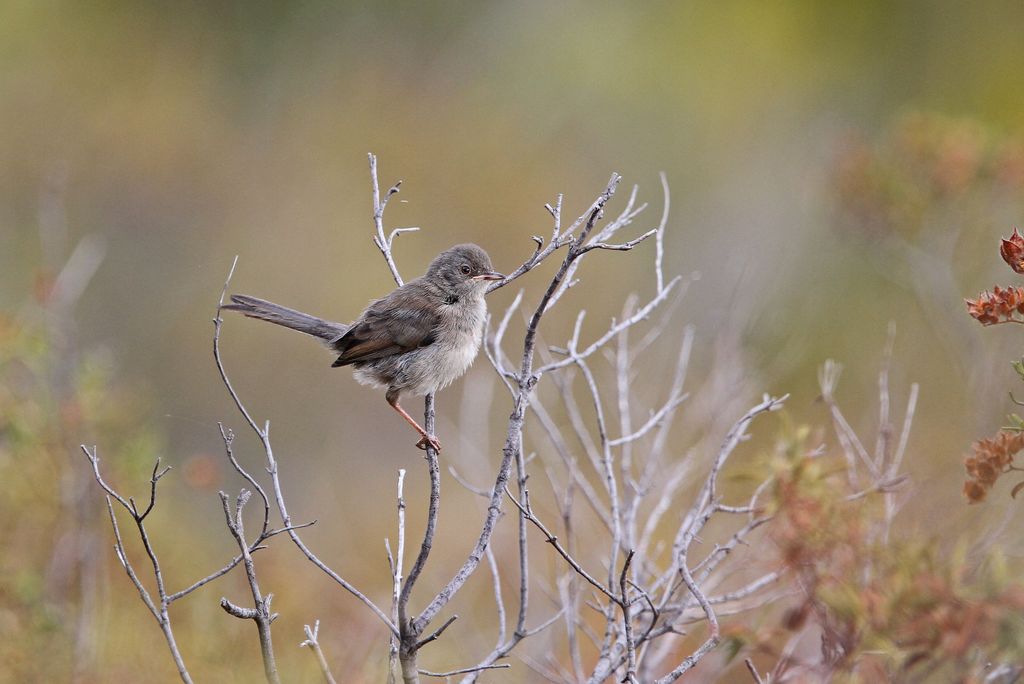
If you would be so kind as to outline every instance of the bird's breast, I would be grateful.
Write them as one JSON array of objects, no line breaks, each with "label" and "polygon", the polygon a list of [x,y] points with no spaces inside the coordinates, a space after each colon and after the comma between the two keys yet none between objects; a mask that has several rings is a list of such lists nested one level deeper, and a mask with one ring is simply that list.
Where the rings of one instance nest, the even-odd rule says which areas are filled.
[{"label": "bird's breast", "polygon": [[437,365],[438,389],[446,386],[466,372],[477,355],[482,339],[487,304],[482,299],[462,302],[445,308],[442,312],[437,339],[433,346],[437,348],[433,360]]}]

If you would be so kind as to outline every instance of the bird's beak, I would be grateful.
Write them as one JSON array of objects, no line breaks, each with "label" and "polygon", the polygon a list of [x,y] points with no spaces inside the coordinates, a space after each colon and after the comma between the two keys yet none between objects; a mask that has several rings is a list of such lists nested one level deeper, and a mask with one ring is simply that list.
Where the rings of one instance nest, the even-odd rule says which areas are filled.
[{"label": "bird's beak", "polygon": [[505,278],[503,274],[493,271],[477,275],[472,277],[472,280],[483,281],[492,281],[501,280]]}]

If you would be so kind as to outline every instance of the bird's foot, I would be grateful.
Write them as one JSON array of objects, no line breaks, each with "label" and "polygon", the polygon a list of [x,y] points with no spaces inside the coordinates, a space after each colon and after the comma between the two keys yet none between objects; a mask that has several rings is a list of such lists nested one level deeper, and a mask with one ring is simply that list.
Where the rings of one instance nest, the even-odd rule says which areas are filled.
[{"label": "bird's foot", "polygon": [[415,446],[420,449],[425,450],[429,446],[437,452],[441,452],[441,445],[438,439],[432,435],[424,435]]}]

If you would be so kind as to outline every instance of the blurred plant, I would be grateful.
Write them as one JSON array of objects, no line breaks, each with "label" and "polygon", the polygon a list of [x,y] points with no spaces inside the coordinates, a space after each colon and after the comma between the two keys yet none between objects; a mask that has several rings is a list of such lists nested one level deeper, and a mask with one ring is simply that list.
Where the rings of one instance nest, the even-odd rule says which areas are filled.
[{"label": "blurred plant", "polygon": [[[968,360],[977,358],[976,339],[960,320],[951,317],[948,302],[959,296],[954,266],[964,261],[955,256],[963,228],[988,226],[999,216],[1019,213],[1024,182],[1024,142],[1018,137],[1000,133],[970,119],[957,119],[914,111],[899,118],[876,144],[851,136],[841,150],[834,170],[833,187],[843,227],[870,240],[883,259],[889,258],[884,271],[913,291],[927,314],[926,318],[936,329],[935,340],[952,346],[950,357],[959,363],[966,379],[977,388],[975,396],[984,397],[988,378],[973,369]],[[1024,428],[1021,417],[1010,415],[1010,425],[994,437],[976,442],[967,464],[968,478],[963,491],[970,503],[980,502],[1001,474],[1014,470],[1015,441],[1011,434]],[[985,326],[1008,323],[1024,324],[1024,287],[995,287],[966,302],[969,315]],[[1000,245],[1000,255],[1015,272],[1024,273],[1024,237],[1016,231]],[[1024,362],[1014,366],[1024,379]]]},{"label": "blurred plant", "polygon": [[[840,148],[833,168],[832,189],[840,227],[848,234],[870,244],[872,260],[877,261],[881,272],[914,294],[935,332],[934,340],[948,348],[949,356],[958,365],[966,380],[980,387],[988,380],[967,361],[976,357],[976,339],[962,319],[951,314],[948,303],[960,296],[956,269],[968,261],[959,252],[967,242],[962,239],[964,230],[981,230],[1024,209],[1024,139],[992,129],[972,119],[957,119],[930,113],[912,112],[897,118],[875,142],[851,133]],[[1018,290],[1000,291],[978,301],[988,324],[1007,317],[1022,302]],[[1014,244],[1018,260],[1021,256],[1019,243]]]},{"label": "blurred plant", "polygon": [[[972,453],[966,460],[967,480],[964,485],[964,494],[970,503],[982,502],[1001,475],[1013,471],[1024,470],[1015,465],[1014,458],[1024,447],[1024,418],[1014,412],[1008,416],[1009,425],[1001,429],[994,437],[978,440],[972,446]],[[992,292],[984,291],[975,299],[965,299],[968,314],[985,326],[1006,323],[1024,324],[1024,319],[1017,316],[1024,316],[1024,288],[994,286]],[[1000,245],[1000,255],[1010,268],[1018,273],[1024,273],[1024,239],[1015,228],[1010,238],[1002,239]],[[1024,381],[1024,359],[1011,364],[1020,378]],[[1024,487],[1024,480],[1014,485],[1010,496],[1015,497]],[[1021,405],[1011,394],[1011,399],[1015,404]]]},{"label": "blurred plant", "polygon": [[1024,653],[1024,585],[1013,581],[997,553],[978,566],[977,559],[967,559],[964,547],[945,557],[936,539],[911,539],[886,542],[868,533],[881,519],[879,507],[859,505],[844,483],[829,474],[834,467],[801,451],[780,469],[773,504],[778,510],[778,523],[771,532],[784,566],[796,575],[802,599],[783,616],[782,627],[796,638],[820,632],[821,652],[818,660],[797,659],[788,645],[782,648],[772,681],[786,681],[808,676],[822,682],[840,675],[864,682],[899,681],[979,681],[991,672],[993,663],[1020,663]]},{"label": "blurred plant", "polygon": [[[767,534],[796,599],[782,614],[778,624],[736,623],[726,634],[734,653],[747,646],[769,665],[771,682],[846,681],[852,682],[1013,681],[1023,672],[1020,663],[1024,653],[1024,585],[1014,581],[1003,558],[996,550],[981,558],[969,558],[964,544],[949,552],[934,538],[898,538],[891,534],[904,480],[891,465],[898,464],[903,446],[892,446],[889,457],[873,456],[835,407],[832,396],[839,373],[835,365],[828,362],[821,374],[822,396],[832,409],[835,430],[844,454],[829,456],[822,447],[808,447],[811,429],[784,427],[772,459],[773,487],[764,505],[773,519]],[[857,471],[871,478],[873,484],[859,490]],[[878,430],[879,436],[896,433],[884,418]],[[915,391],[908,402],[908,416],[913,413]],[[905,446],[907,420],[898,444]],[[884,369],[879,384],[888,386]],[[820,644],[818,649],[807,648],[808,642]]]},{"label": "blurred plant", "polygon": [[897,119],[879,143],[872,145],[852,135],[848,137],[837,160],[833,182],[840,208],[848,227],[878,236],[897,235],[914,241],[933,221],[937,210],[955,203],[960,210],[972,211],[1010,200],[1024,187],[1024,143],[1016,138],[1001,136],[970,119],[956,119],[920,112],[912,112]]},{"label": "blurred plant", "polygon": [[[226,458],[246,484],[233,506],[222,491],[222,509],[238,551],[224,567],[175,594],[166,590],[158,557],[144,522],[155,504],[160,462],[151,472],[149,506],[140,506],[108,485],[100,473],[96,449],[84,449],[107,500],[119,561],[164,634],[184,682],[191,679],[171,632],[168,605],[241,565],[252,597],[251,608],[220,599],[225,612],[256,623],[267,681],[279,680],[272,642],[271,594],[263,593],[253,555],[269,537],[285,533],[308,561],[376,618],[388,633],[389,681],[420,682],[420,676],[462,677],[469,684],[516,656],[542,679],[558,682],[673,682],[710,659],[717,673],[725,672],[743,649],[768,663],[771,681],[915,681],[1019,677],[1024,646],[1024,587],[1011,581],[997,553],[982,560],[945,552],[935,540],[909,541],[895,534],[896,516],[906,498],[904,463],[919,390],[911,385],[900,427],[891,414],[890,369],[895,333],[891,327],[879,380],[878,430],[871,441],[860,439],[835,398],[841,367],[826,361],[818,381],[838,447],[809,446],[814,431],[782,421],[782,435],[767,460],[753,447],[737,465],[755,420],[781,409],[786,397],[763,396],[731,423],[727,415],[682,436],[671,432],[684,401],[693,335],[684,331],[675,367],[656,387],[659,397],[651,402],[633,381],[651,346],[666,338],[668,316],[637,338],[630,337],[685,281],[662,273],[668,203],[657,226],[626,242],[617,237],[646,207],[637,204],[635,187],[620,214],[601,223],[620,180],[617,174],[580,217],[563,226],[561,198],[546,207],[555,223],[549,241],[536,236],[533,254],[497,288],[530,271],[554,254],[560,263],[524,324],[521,347],[506,355],[513,318],[524,302],[521,291],[485,339],[485,352],[513,403],[493,484],[476,486],[450,466],[452,476],[483,501],[479,536],[449,579],[427,590],[426,566],[440,537],[441,473],[437,450],[425,449],[429,488],[425,528],[412,565],[406,573],[404,470],[398,475],[398,544],[387,543],[391,610],[382,607],[313,553],[289,514],[267,421],[257,422],[231,384],[220,353],[221,317],[214,317],[213,351],[217,370],[235,406],[262,446],[266,474],[246,472],[233,455],[233,433],[222,430]],[[575,286],[582,258],[599,250],[626,252],[650,237],[655,245],[654,292],[644,304],[628,296],[621,314],[590,343],[583,343],[585,312],[580,311],[565,346],[545,344],[538,333],[545,315]],[[425,647],[441,639],[458,616],[440,617],[485,562],[493,584],[497,640],[469,666],[436,672],[420,667]],[[153,571],[157,592],[146,591],[126,553],[114,511],[115,502],[132,518]],[[510,571],[496,559],[493,536],[504,523],[517,538],[513,603],[506,604],[502,576]],[[397,282],[400,278],[383,225],[383,209],[399,185],[381,195],[371,154],[376,243]],[[306,626],[303,645],[311,650],[326,682],[333,681],[330,650],[321,648],[319,627]],[[241,510],[250,499],[262,503],[262,528],[247,536]],[[555,563],[538,562],[529,552],[532,529],[538,532]],[[530,598],[540,587],[550,607],[539,621],[530,614]],[[434,431],[434,397],[426,397],[424,425]],[[752,657],[744,663],[754,680],[764,682]],[[530,651],[531,637],[546,630],[548,638]],[[410,606],[425,591],[425,604],[417,613]],[[529,477],[542,467],[547,484]],[[678,444],[689,446],[673,459]]]},{"label": "blurred plant", "polygon": [[[1018,427],[1013,430],[1003,429],[993,437],[979,440],[972,445],[972,454],[967,458],[965,463],[968,479],[964,486],[964,494],[972,504],[982,501],[1000,476],[1014,469],[1013,462],[1016,455],[1024,446],[1024,434]],[[1022,485],[1018,483],[1010,494],[1015,495]]]},{"label": "blurred plant", "polygon": [[102,579],[107,562],[91,510],[87,476],[69,457],[82,435],[115,438],[121,446],[116,453],[120,472],[131,474],[161,441],[145,420],[146,404],[139,395],[114,380],[110,362],[102,350],[88,350],[75,338],[72,310],[103,255],[95,242],[85,239],[63,263],[47,251],[51,268],[38,272],[34,290],[17,311],[0,312],[0,478],[4,483],[4,496],[0,498],[0,544],[5,550],[0,568],[0,658],[7,681],[79,681],[94,673],[102,640],[98,628],[102,605]]},{"label": "blurred plant", "polygon": [[[556,254],[562,258],[527,323],[517,365],[501,349],[513,316],[524,300],[520,292],[486,344],[487,355],[511,396],[513,405],[497,474],[490,490],[469,487],[488,501],[477,541],[463,563],[417,614],[409,607],[434,546],[441,500],[438,453],[430,446],[425,450],[430,488],[424,536],[410,570],[403,576],[405,542],[403,476],[399,475],[399,531],[396,555],[388,548],[393,592],[390,614],[314,554],[290,520],[267,424],[256,422],[229,381],[220,353],[221,317],[215,317],[214,358],[222,380],[243,419],[263,446],[269,483],[265,488],[233,458],[231,432],[223,432],[225,451],[232,466],[248,483],[231,510],[227,494],[220,494],[227,524],[241,552],[220,570],[174,594],[165,589],[161,563],[144,522],[156,503],[157,483],[166,471],[153,467],[149,504],[142,507],[107,484],[100,472],[97,450],[82,448],[105,495],[119,560],[139,595],[163,631],[183,681],[192,681],[171,629],[168,605],[243,564],[254,602],[248,609],[222,598],[221,605],[228,613],[257,623],[267,681],[278,681],[271,637],[270,595],[262,594],[251,555],[272,535],[285,532],[309,561],[372,612],[390,632],[391,678],[412,684],[421,676],[462,676],[473,683],[482,672],[510,667],[503,661],[528,638],[564,621],[574,680],[585,679],[596,684],[612,676],[627,681],[673,682],[695,666],[721,642],[715,605],[723,603],[736,613],[771,601],[779,573],[769,570],[739,591],[709,598],[704,587],[718,587],[738,570],[739,547],[766,522],[757,503],[768,481],[756,487],[746,505],[725,505],[721,499],[719,478],[756,416],[778,410],[785,399],[765,396],[731,426],[707,462],[666,463],[668,430],[677,408],[687,397],[682,391],[692,339],[686,333],[668,396],[641,425],[633,427],[631,367],[662,332],[665,322],[631,347],[627,332],[647,319],[684,281],[663,276],[663,240],[668,214],[668,187],[663,178],[666,206],[659,225],[630,240],[616,240],[644,209],[634,188],[622,212],[598,227],[621,179],[614,173],[608,185],[579,217],[563,224],[561,199],[546,207],[554,223],[549,241],[535,236],[533,255],[491,289],[504,286]],[[650,237],[655,245],[654,294],[642,307],[630,296],[623,315],[589,344],[581,344],[584,311],[579,313],[569,342],[563,348],[542,344],[538,333],[541,320],[579,281],[576,276],[583,258],[598,251],[627,252]],[[422,648],[440,638],[457,616],[453,615],[429,632],[430,626],[486,559],[493,579],[499,636],[492,650],[472,666],[437,673],[419,667]],[[547,473],[567,528],[561,542],[542,521],[527,487],[529,458],[523,447],[527,411],[533,409],[559,456]],[[514,630],[508,630],[499,569],[490,546],[507,496],[515,505],[519,541],[518,598]],[[566,564],[551,579],[561,587],[553,614],[529,627],[528,603],[531,587],[539,582],[540,567],[528,560],[528,526],[535,526]],[[146,590],[126,553],[114,511],[114,501],[131,516],[152,567],[157,593]],[[551,377],[585,454],[583,460],[572,456],[536,389],[543,377]],[[616,345],[614,381],[622,435],[613,437],[602,407],[602,385],[590,364]],[[397,231],[385,236],[382,210],[400,186],[396,184],[382,196],[378,189],[375,158],[370,155],[376,241],[397,283],[402,283],[390,251]],[[579,487],[606,532],[582,544],[573,528],[579,521],[564,497]],[[241,509],[255,490],[263,504],[263,528],[253,541],[245,536]],[[738,521],[725,538],[698,561],[690,560],[710,523],[727,524]],[[707,469],[692,503],[679,509],[681,478],[695,468]],[[600,617],[604,634],[585,667],[580,640],[591,638],[592,607]],[[594,409],[587,416],[572,396],[571,382],[583,377]],[[678,636],[684,625],[705,622],[708,636],[692,646]],[[674,541],[669,552],[654,542],[662,519],[672,520]],[[307,639],[327,680],[332,676],[315,631],[307,628]],[[433,396],[426,397],[424,426],[432,433],[435,421]],[[270,528],[271,507],[276,507],[281,527]],[[604,565],[604,577],[589,573],[586,565]],[[675,472],[671,478],[658,477],[667,466]],[[595,442],[588,421],[593,421],[599,437]],[[508,486],[515,473],[516,495]],[[677,653],[684,643],[688,656]]]}]

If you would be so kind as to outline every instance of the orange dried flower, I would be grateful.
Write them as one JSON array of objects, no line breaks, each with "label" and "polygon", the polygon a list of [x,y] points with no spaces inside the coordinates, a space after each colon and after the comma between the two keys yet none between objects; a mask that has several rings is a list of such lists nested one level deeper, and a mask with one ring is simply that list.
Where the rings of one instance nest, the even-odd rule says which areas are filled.
[{"label": "orange dried flower", "polygon": [[988,491],[995,483],[1001,475],[1009,470],[1013,463],[1014,456],[1024,448],[1024,433],[1002,430],[994,437],[976,441],[972,446],[972,454],[964,461],[968,479],[964,486],[964,494],[970,503],[977,503],[984,499]]},{"label": "orange dried flower", "polygon": [[1013,233],[1009,239],[1002,239],[1000,246],[1000,254],[1004,261],[1018,274],[1024,274],[1024,236],[1021,236],[1015,228]]},{"label": "orange dried flower", "polygon": [[1024,323],[1021,319],[1014,318],[1015,313],[1024,315],[1024,288],[1014,287],[1002,288],[995,286],[992,292],[984,291],[975,300],[967,299],[965,301],[969,315],[984,325],[1012,322]]}]

